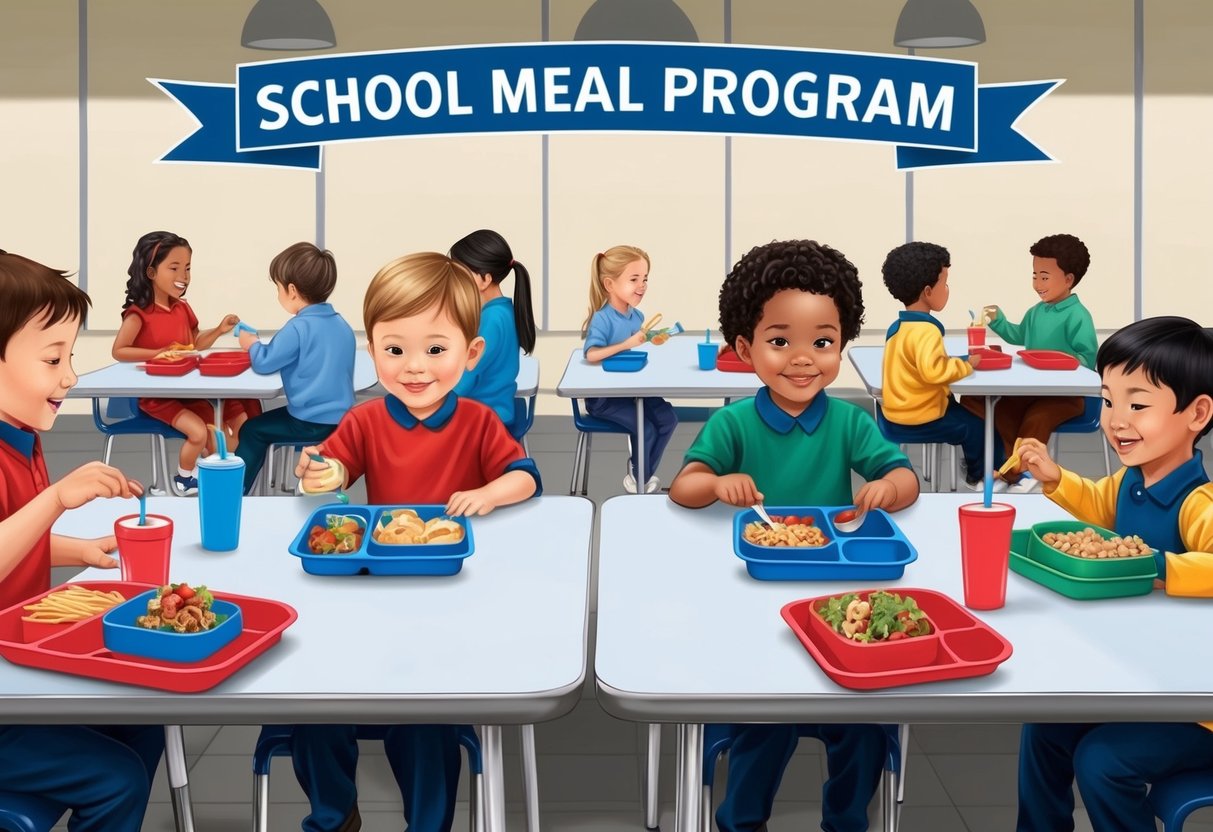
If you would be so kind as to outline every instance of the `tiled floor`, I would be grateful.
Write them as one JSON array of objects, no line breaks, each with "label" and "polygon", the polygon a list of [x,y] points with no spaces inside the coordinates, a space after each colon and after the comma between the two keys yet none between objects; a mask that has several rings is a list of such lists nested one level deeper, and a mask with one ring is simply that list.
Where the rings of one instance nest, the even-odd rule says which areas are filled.
[{"label": "tiled floor", "polygon": [[[568,716],[536,728],[543,828],[552,832],[638,832],[644,826],[641,805],[645,727],[617,721],[605,714],[595,701],[591,678],[582,701]],[[906,832],[986,832],[1014,829],[1019,725],[921,725],[913,727],[900,829]],[[198,726],[185,729],[191,790],[198,829],[204,832],[234,832],[251,826],[251,755],[258,728],[243,726]],[[819,743],[803,743],[786,773],[770,829],[774,832],[818,829],[824,758]],[[359,767],[360,806],[366,832],[396,832],[403,828],[400,800],[380,745],[365,745]],[[549,493],[567,492],[576,436],[567,417],[538,417],[528,440]],[[101,441],[87,417],[65,416],[44,439],[52,478],[100,455]],[[588,495],[597,502],[622,492],[626,448],[623,438],[610,436],[596,438]],[[286,759],[277,761],[271,781],[271,830],[297,830],[308,806]],[[517,732],[506,729],[507,822],[510,829],[525,830]],[[1103,464],[1094,435],[1062,437],[1065,464],[1091,476],[1102,474]],[[146,441],[129,439],[119,442],[113,462],[133,477],[147,478]],[[170,830],[174,827],[163,765],[143,830]],[[672,829],[673,736],[666,730],[662,765],[662,827]],[[699,425],[681,425],[662,462],[658,477],[667,485]],[[1194,814],[1187,832],[1213,832],[1213,809]],[[467,830],[467,804],[460,802],[454,829]],[[1075,824],[1079,832],[1092,829],[1080,808]]]}]

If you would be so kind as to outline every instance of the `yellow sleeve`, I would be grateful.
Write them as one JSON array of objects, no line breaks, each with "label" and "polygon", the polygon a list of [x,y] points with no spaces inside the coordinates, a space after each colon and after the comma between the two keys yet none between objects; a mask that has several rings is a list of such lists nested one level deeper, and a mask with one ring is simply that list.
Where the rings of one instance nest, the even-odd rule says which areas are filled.
[{"label": "yellow sleeve", "polygon": [[947,355],[942,336],[934,326],[922,325],[915,328],[914,332],[908,336],[918,372],[924,382],[933,385],[945,385],[964,378],[973,372],[973,368],[967,361]]},{"label": "yellow sleeve", "polygon": [[1124,467],[1111,476],[1094,481],[1083,478],[1071,471],[1063,469],[1060,482],[1051,489],[1043,489],[1046,496],[1074,516],[1078,520],[1108,529],[1114,529],[1116,517],[1116,501],[1125,470]]},{"label": "yellow sleeve", "polygon": [[1206,484],[1193,492],[1186,498],[1180,510],[1179,521],[1182,539],[1188,551],[1182,554],[1165,553],[1166,569],[1166,591],[1168,595],[1195,597],[1213,597],[1213,484]]}]

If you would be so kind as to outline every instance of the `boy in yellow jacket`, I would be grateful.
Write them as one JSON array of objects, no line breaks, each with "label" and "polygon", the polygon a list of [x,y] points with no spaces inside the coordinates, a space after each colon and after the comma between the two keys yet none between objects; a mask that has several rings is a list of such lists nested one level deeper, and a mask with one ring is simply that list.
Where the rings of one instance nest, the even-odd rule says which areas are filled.
[{"label": "boy in yellow jacket", "polygon": [[[924,242],[911,242],[890,250],[881,269],[889,292],[906,307],[887,332],[882,371],[881,421],[896,426],[896,441],[929,443],[944,442],[962,447],[967,481],[971,489],[981,489],[983,477],[983,421],[960,405],[952,396],[948,385],[971,374],[979,364],[980,356],[949,357],[944,349],[944,326],[930,313],[944,310],[949,298],[948,274],[951,259],[946,247]],[[1000,479],[995,484],[1001,491],[1007,487]],[[1001,443],[996,443],[996,455],[1001,453]],[[891,433],[882,423],[882,432]],[[996,468],[1003,460],[995,459]]]},{"label": "boy in yellow jacket", "polygon": [[[1102,429],[1126,467],[1098,481],[1087,480],[1053,463],[1044,444],[1034,438],[1019,441],[1019,459],[1039,482],[1046,496],[1084,522],[1114,530],[1121,535],[1138,534],[1157,552],[1159,581],[1154,585],[1175,596],[1213,597],[1213,488],[1195,443],[1209,431],[1213,415],[1213,333],[1183,317],[1160,317],[1141,320],[1118,331],[1099,348],[1096,363],[1103,389]],[[1021,743],[1018,832],[1073,829],[1073,780],[1077,782],[1093,827],[1101,832],[1126,832],[1154,828],[1153,813],[1148,802],[1146,785],[1186,770],[1213,767],[1213,723],[1025,724]]]}]

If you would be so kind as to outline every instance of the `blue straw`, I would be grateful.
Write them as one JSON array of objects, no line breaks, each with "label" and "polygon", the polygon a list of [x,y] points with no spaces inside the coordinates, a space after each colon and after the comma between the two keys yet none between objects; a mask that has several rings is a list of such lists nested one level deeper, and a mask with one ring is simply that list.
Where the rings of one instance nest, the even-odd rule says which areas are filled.
[{"label": "blue straw", "polygon": [[228,453],[225,436],[222,430],[214,425],[208,425],[214,430],[216,437],[217,450],[221,459],[228,459]]},{"label": "blue straw", "polygon": [[992,504],[993,482],[993,473],[987,470],[984,480],[984,495],[983,504],[985,508],[990,508]]},{"label": "blue straw", "polygon": [[705,343],[711,343],[710,332],[710,328],[705,330]]},{"label": "blue straw", "polygon": [[140,508],[139,521],[139,525],[142,526],[146,525],[146,491],[142,491],[138,496]]}]

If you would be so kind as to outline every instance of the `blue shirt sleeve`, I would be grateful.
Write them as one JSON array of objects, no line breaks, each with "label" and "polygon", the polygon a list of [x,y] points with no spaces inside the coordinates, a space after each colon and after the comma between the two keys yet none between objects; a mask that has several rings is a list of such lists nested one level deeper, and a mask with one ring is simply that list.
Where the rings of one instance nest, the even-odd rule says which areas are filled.
[{"label": "blue shirt sleeve", "polygon": [[271,340],[268,344],[257,342],[250,346],[249,352],[251,367],[257,374],[268,374],[276,372],[299,360],[301,347],[299,336],[293,317]]},{"label": "blue shirt sleeve", "polygon": [[601,310],[593,315],[590,321],[584,348],[586,350],[596,347],[610,346],[609,337],[609,324]]}]

